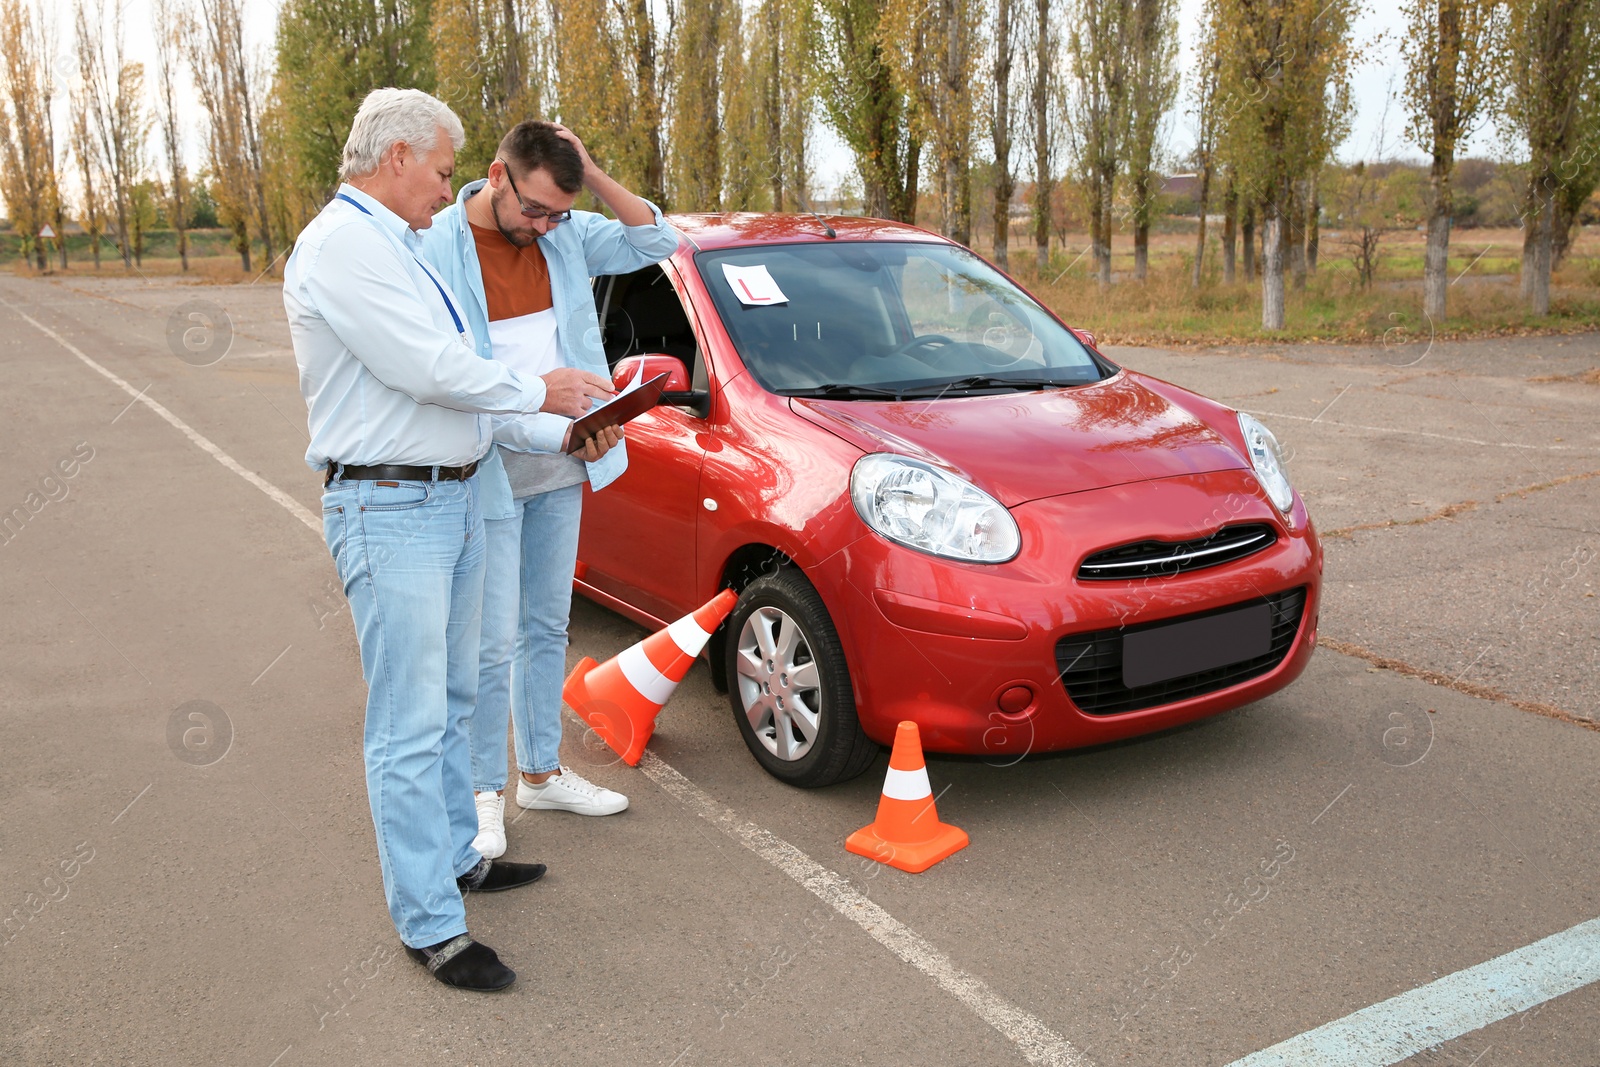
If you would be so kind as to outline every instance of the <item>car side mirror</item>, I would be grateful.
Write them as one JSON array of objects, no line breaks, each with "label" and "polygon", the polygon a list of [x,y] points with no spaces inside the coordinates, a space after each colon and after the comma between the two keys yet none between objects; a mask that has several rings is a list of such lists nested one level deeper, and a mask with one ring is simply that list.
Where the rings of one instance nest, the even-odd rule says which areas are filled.
[{"label": "car side mirror", "polygon": [[1069,329],[1077,338],[1081,342],[1093,350],[1098,351],[1097,341],[1095,335],[1088,331],[1075,327],[1069,327]]},{"label": "car side mirror", "polygon": [[618,362],[613,371],[613,383],[620,390],[641,375],[645,381],[666,372],[668,377],[660,404],[688,407],[699,417],[707,417],[710,409],[710,396],[708,391],[692,391],[689,373],[683,361],[673,356],[657,353],[649,353],[628,357]]},{"label": "car side mirror", "polygon": [[678,358],[663,354],[645,354],[625,358],[618,362],[613,371],[613,383],[619,390],[636,380],[646,381],[663,373],[669,374],[664,387],[666,391],[683,391],[689,389],[690,383],[688,371],[684,363]]}]

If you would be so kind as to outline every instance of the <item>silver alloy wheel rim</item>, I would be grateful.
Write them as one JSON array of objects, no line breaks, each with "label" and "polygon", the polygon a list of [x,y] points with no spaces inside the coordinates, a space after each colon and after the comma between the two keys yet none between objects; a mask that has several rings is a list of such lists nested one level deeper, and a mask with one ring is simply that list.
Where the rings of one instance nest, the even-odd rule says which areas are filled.
[{"label": "silver alloy wheel rim", "polygon": [[814,654],[798,623],[778,607],[760,607],[747,616],[739,635],[736,667],[739,695],[752,731],[769,753],[783,761],[795,761],[807,756],[817,736],[822,708],[820,677]]}]

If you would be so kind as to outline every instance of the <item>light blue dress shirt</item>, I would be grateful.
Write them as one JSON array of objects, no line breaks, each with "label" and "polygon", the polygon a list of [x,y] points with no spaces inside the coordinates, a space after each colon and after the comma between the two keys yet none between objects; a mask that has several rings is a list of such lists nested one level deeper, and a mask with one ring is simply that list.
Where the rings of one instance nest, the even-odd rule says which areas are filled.
[{"label": "light blue dress shirt", "polygon": [[536,412],[545,401],[545,386],[538,377],[523,378],[502,364],[479,358],[471,328],[458,334],[447,300],[461,313],[461,301],[442,290],[419,257],[419,235],[379,201],[347,184],[339,189],[370,212],[334,198],[303,231],[285,267],[283,295],[312,437],[305,460],[315,470],[334,463],[462,466],[483,458],[490,450],[492,429],[488,415]]},{"label": "light blue dress shirt", "polygon": [[[573,211],[571,220],[556,226],[537,239],[548,268],[557,327],[557,342],[564,365],[609,377],[590,280],[594,276],[635,271],[669,256],[678,248],[679,236],[652,203],[653,224],[630,227],[595,212]],[[462,294],[466,322],[482,359],[492,362],[486,298],[474,239],[465,213],[465,202],[487,184],[484,178],[463,186],[455,203],[435,216],[433,225],[421,235],[421,252],[454,293]],[[558,451],[571,420],[556,415],[540,414],[518,418],[493,418],[493,437],[496,442],[517,451]],[[485,519],[510,518],[512,511],[511,489],[496,448],[479,469]],[[626,470],[626,443],[620,443],[597,462],[588,465],[589,483],[595,491],[607,486]]]}]

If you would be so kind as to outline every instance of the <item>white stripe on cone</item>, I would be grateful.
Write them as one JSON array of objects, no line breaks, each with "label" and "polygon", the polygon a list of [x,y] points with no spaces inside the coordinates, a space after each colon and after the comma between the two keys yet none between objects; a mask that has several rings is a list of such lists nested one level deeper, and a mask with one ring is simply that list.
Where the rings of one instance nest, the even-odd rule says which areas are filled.
[{"label": "white stripe on cone", "polygon": [[923,799],[931,796],[931,788],[925,765],[911,771],[897,769],[892,767],[888,768],[885,782],[882,792],[884,796],[897,800],[912,801]]},{"label": "white stripe on cone", "polygon": [[686,655],[696,658],[703,649],[712,635],[701,627],[692,614],[679,619],[668,626],[667,631],[679,649]]},{"label": "white stripe on cone", "polygon": [[646,699],[657,705],[665,704],[677,685],[658,670],[640,645],[636,644],[626,649],[617,657],[619,666],[626,679]]}]

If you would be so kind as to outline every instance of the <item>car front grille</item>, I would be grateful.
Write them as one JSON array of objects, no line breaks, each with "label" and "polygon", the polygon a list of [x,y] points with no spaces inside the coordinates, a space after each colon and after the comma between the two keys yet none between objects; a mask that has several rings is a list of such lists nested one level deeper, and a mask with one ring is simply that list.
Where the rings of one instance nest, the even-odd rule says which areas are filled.
[{"label": "car front grille", "polygon": [[[1060,678],[1070,699],[1087,715],[1112,715],[1172,703],[1226,688],[1270,672],[1284,660],[1298,630],[1306,599],[1305,586],[1222,608],[1136,627],[1119,628],[1065,636],[1056,643],[1056,657]],[[1270,609],[1270,648],[1265,654],[1227,665],[1130,689],[1123,682],[1123,639],[1126,634],[1227,613],[1264,602]]]},{"label": "car front grille", "polygon": [[1266,524],[1242,524],[1225,527],[1206,537],[1179,542],[1143,541],[1100,551],[1086,558],[1079,568],[1078,577],[1085,580],[1120,580],[1168,576],[1218,565],[1247,557],[1274,544],[1277,538],[1275,528]]}]

